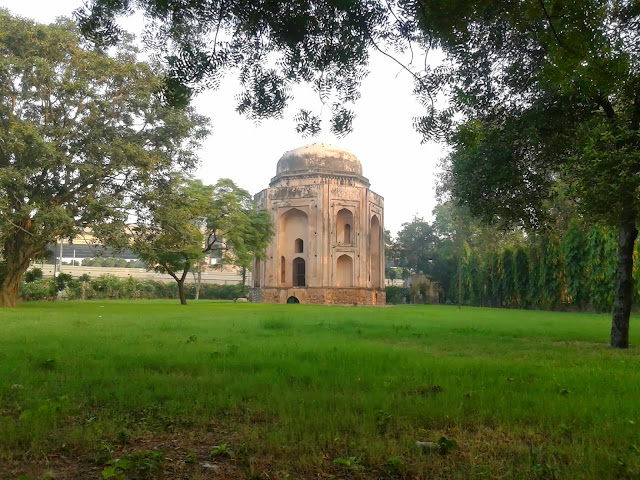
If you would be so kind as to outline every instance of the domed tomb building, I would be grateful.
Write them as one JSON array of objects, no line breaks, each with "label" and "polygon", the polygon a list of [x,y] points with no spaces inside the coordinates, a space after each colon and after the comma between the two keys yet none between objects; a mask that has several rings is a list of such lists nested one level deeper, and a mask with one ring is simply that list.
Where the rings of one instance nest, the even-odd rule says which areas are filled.
[{"label": "domed tomb building", "polygon": [[266,252],[267,260],[257,260],[254,264],[251,295],[252,301],[278,303],[346,304],[373,305],[385,303],[384,277],[383,198],[369,189],[369,180],[363,176],[361,163],[353,154],[327,145],[313,144],[287,152],[278,160],[276,174],[269,187],[255,196],[258,205],[270,212],[275,231],[272,242]]}]

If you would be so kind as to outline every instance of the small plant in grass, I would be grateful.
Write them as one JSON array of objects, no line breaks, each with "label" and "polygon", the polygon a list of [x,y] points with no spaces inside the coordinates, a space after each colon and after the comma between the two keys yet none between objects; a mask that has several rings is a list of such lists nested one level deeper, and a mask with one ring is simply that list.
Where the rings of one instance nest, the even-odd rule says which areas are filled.
[{"label": "small plant in grass", "polygon": [[429,441],[425,442],[421,441],[417,441],[416,444],[418,446],[425,452],[437,452],[441,455],[445,455],[452,451],[458,450],[458,444],[454,439],[450,439],[443,435],[437,442],[433,442]]},{"label": "small plant in grass", "polygon": [[530,454],[530,458],[532,469],[537,478],[544,479],[553,479],[557,478],[554,467],[546,461],[544,452],[541,447],[535,448],[531,444],[529,447]]},{"label": "small plant in grass", "polygon": [[96,450],[94,459],[96,463],[102,465],[106,464],[113,458],[114,450],[113,445],[107,442],[103,441],[98,445]]},{"label": "small plant in grass", "polygon": [[196,462],[196,453],[194,452],[190,452],[186,454],[185,459],[185,463],[192,464]]},{"label": "small plant in grass", "polygon": [[355,472],[360,470],[364,467],[359,463],[362,459],[353,456],[348,458],[343,458],[339,457],[334,459],[334,463],[341,466],[345,470],[349,472]]},{"label": "small plant in grass", "polygon": [[442,436],[437,443],[439,447],[439,452],[441,455],[445,455],[451,451],[455,451],[459,449],[458,443],[454,439],[450,439],[445,436]]},{"label": "small plant in grass", "polygon": [[571,437],[574,428],[572,425],[560,424],[559,427],[560,435],[568,437]]},{"label": "small plant in grass", "polygon": [[386,411],[380,410],[376,414],[376,423],[377,429],[380,435],[386,434],[388,430],[392,420],[392,415]]},{"label": "small plant in grass", "polygon": [[635,445],[630,445],[625,453],[617,457],[617,473],[616,478],[640,478],[640,449]]},{"label": "small plant in grass", "polygon": [[210,452],[211,457],[226,458],[234,458],[235,454],[233,450],[229,448],[227,444],[215,445]]},{"label": "small plant in grass", "polygon": [[125,428],[123,428],[119,430],[117,435],[118,439],[118,443],[122,445],[128,444],[130,440],[130,432]]},{"label": "small plant in grass", "polygon": [[400,457],[390,457],[384,462],[383,469],[385,475],[389,478],[397,478],[402,476],[405,469],[405,465],[403,461]]},{"label": "small plant in grass", "polygon": [[142,450],[144,451],[135,452],[119,459],[115,459],[108,462],[109,466],[102,471],[101,478],[105,479],[122,480],[151,480],[157,478],[156,474],[161,474],[165,463],[165,453],[161,450]]},{"label": "small plant in grass", "polygon": [[44,360],[43,360],[39,363],[38,367],[43,370],[50,371],[54,370],[56,365],[56,362],[54,358],[48,358]]},{"label": "small plant in grass", "polygon": [[69,398],[66,396],[61,396],[54,400],[48,399],[36,408],[32,409],[26,409],[20,414],[19,418],[21,421],[32,420],[37,421],[44,418],[53,418],[57,416],[69,406]]}]

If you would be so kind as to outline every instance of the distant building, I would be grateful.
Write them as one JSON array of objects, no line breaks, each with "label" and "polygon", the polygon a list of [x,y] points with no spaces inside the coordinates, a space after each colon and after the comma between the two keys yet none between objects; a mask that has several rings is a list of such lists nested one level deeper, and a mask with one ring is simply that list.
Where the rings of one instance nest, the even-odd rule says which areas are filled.
[{"label": "distant building", "polygon": [[353,154],[327,145],[313,144],[287,152],[278,160],[276,172],[268,188],[257,194],[255,198],[260,207],[269,211],[275,228],[273,241],[266,251],[267,259],[254,262],[252,300],[276,303],[352,304],[371,305],[385,304],[384,275],[383,213],[384,209],[383,198],[369,189],[369,182],[362,174],[362,165]]}]

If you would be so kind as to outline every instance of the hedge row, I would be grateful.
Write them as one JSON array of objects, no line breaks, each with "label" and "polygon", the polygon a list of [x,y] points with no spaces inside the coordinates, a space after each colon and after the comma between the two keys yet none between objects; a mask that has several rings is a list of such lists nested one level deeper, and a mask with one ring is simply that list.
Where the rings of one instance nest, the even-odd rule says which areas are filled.
[{"label": "hedge row", "polygon": [[[58,291],[63,291],[66,298],[71,299],[178,299],[178,290],[176,282],[167,283],[150,280],[146,280],[131,278],[121,279],[113,275],[107,274],[91,279],[86,276],[79,278],[63,277],[62,283],[59,278],[44,278],[22,283],[20,290],[20,298],[26,301],[47,299],[56,297]],[[231,299],[246,296],[246,287],[240,284],[231,285],[201,284],[200,299]],[[187,298],[195,298],[195,284],[185,284]]]},{"label": "hedge row", "polygon": [[[476,250],[467,248],[462,257],[462,300],[464,304],[481,306],[523,308],[591,310],[600,312],[611,311],[614,302],[617,253],[617,233],[615,229],[604,227],[586,227],[577,221],[573,221],[562,235],[547,235],[530,238],[526,245],[506,248],[482,254]],[[635,282],[634,291],[636,303],[640,297],[640,266],[637,260],[640,246],[636,245],[634,275]],[[456,301],[458,281],[456,273],[448,286],[444,286],[446,298]]]}]

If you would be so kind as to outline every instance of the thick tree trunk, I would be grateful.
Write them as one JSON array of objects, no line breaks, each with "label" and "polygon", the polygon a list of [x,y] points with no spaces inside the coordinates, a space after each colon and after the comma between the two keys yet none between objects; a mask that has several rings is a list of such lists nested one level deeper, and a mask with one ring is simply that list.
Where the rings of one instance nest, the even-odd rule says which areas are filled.
[{"label": "thick tree trunk", "polygon": [[16,307],[19,294],[19,287],[22,279],[22,275],[10,275],[8,271],[2,280],[2,284],[0,286],[0,307]]},{"label": "thick tree trunk", "polygon": [[629,321],[633,298],[633,276],[632,278],[634,244],[638,234],[636,226],[636,212],[631,208],[625,208],[622,213],[619,228],[618,257],[616,279],[616,289],[611,332],[611,348],[629,348]]},{"label": "thick tree trunk", "polygon": [[29,266],[33,255],[33,246],[24,233],[21,232],[14,237],[10,237],[5,244],[5,262],[4,271],[0,276],[0,307],[16,307],[19,295],[19,287],[23,277]]},{"label": "thick tree trunk", "polygon": [[183,306],[187,304],[186,295],[184,284],[184,277],[178,280],[178,286],[180,302]]}]

